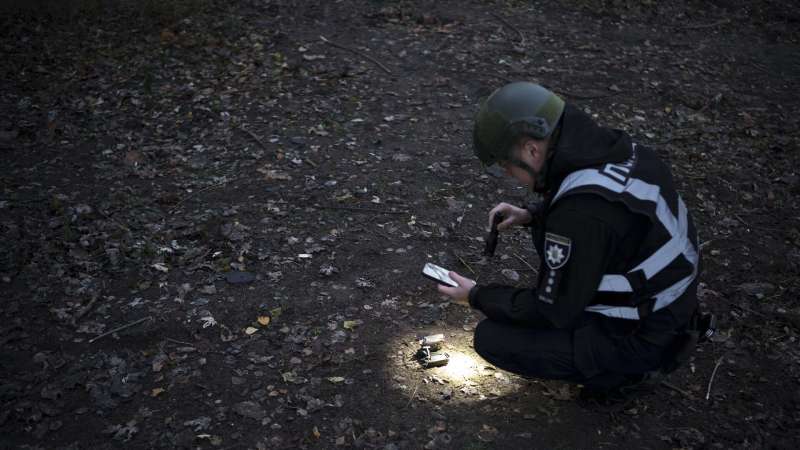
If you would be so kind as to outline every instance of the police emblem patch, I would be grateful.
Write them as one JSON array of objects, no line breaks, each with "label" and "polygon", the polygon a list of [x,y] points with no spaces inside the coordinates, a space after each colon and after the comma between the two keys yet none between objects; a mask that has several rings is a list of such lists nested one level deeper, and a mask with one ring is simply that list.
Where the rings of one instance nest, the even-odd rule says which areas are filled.
[{"label": "police emblem patch", "polygon": [[547,265],[551,270],[557,270],[564,266],[568,261],[571,251],[571,241],[569,238],[552,233],[546,233],[545,239],[544,250],[545,253],[544,258]]}]

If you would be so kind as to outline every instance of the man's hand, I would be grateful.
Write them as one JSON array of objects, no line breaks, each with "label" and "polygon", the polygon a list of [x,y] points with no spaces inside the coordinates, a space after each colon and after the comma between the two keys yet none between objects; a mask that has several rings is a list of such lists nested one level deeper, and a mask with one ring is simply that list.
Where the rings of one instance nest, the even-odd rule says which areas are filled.
[{"label": "man's hand", "polygon": [[512,205],[504,202],[495,206],[489,213],[489,226],[490,228],[495,215],[499,213],[504,217],[504,220],[497,225],[498,230],[504,230],[516,225],[525,225],[531,222],[533,218],[527,210]]},{"label": "man's hand", "polygon": [[475,281],[462,276],[455,272],[450,271],[449,274],[450,278],[458,284],[457,288],[443,285],[438,285],[438,291],[442,294],[449,296],[454,303],[466,306],[469,306],[469,292],[476,283]]}]

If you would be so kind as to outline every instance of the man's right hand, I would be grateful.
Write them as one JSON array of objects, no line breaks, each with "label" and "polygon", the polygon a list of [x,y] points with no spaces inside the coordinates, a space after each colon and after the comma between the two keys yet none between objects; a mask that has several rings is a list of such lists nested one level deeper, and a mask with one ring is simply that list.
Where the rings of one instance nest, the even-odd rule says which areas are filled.
[{"label": "man's right hand", "polygon": [[504,230],[514,226],[518,226],[525,225],[531,222],[533,218],[529,212],[525,209],[517,207],[508,203],[502,202],[494,207],[489,213],[489,229],[490,227],[495,215],[499,213],[504,217],[504,220],[497,225],[498,230]]}]

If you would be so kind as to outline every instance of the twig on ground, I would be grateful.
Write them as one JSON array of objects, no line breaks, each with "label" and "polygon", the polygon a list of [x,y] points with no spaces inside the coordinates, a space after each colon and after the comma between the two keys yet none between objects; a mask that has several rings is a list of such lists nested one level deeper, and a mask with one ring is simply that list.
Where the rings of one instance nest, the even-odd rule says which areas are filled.
[{"label": "twig on ground", "polygon": [[99,335],[89,340],[88,343],[92,343],[104,337],[126,329],[148,320],[152,320],[152,316],[147,316],[133,322],[126,324]]},{"label": "twig on ground", "polygon": [[351,52],[364,58],[368,60],[376,65],[386,73],[391,75],[391,71],[381,63],[372,57],[364,53],[352,48],[350,48],[332,41],[321,35],[320,34],[320,39],[327,44],[337,48]]},{"label": "twig on ground", "polygon": [[565,96],[573,99],[580,100],[588,100],[606,98],[615,96],[624,93],[624,91],[620,91],[608,93],[588,95],[576,94],[560,90],[559,92]]},{"label": "twig on ground", "polygon": [[688,398],[691,398],[691,394],[684,390],[670,383],[665,380],[661,380],[660,384],[679,393]]},{"label": "twig on ground", "polygon": [[534,273],[534,274],[538,274],[538,270],[535,268],[523,258],[519,255],[517,254],[515,254],[513,255],[531,269]]},{"label": "twig on ground", "polygon": [[726,296],[720,295],[719,293],[712,291],[705,291],[706,293],[714,296],[714,298],[730,302],[732,307],[738,308],[758,316],[763,317],[767,317],[767,315],[758,311],[752,309],[742,304],[738,301],[735,302]]},{"label": "twig on ground", "polygon": [[481,76],[499,79],[507,83],[515,81],[505,76],[496,73],[484,72],[472,71],[452,69],[450,68],[440,67],[439,70],[443,70],[449,72],[461,75]]},{"label": "twig on ground", "polygon": [[[692,139],[694,139],[703,133],[697,132],[692,132],[684,135],[673,136],[664,140],[656,142],[651,143],[651,145],[658,146],[665,145],[677,141]],[[704,176],[701,178],[705,178]]]},{"label": "twig on ground", "polygon": [[384,214],[408,214],[408,211],[391,211],[372,208],[346,207],[346,206],[321,205],[323,206],[313,206],[320,209],[345,210],[352,211],[367,213]]},{"label": "twig on ground", "polygon": [[767,231],[778,232],[783,231],[776,228],[767,227],[763,226],[756,225],[752,225],[747,222],[743,219],[737,214],[732,215],[748,228]]},{"label": "twig on ground", "polygon": [[409,400],[404,409],[406,409],[410,406],[413,401],[419,386],[421,382],[421,380],[417,380],[415,384],[415,386],[411,396],[410,396]]},{"label": "twig on ground", "polygon": [[519,35],[520,40],[519,45],[524,45],[525,41],[525,37],[523,33],[500,15],[493,12],[489,13],[498,20],[504,25],[508,27],[514,31]]},{"label": "twig on ground", "polygon": [[722,363],[724,355],[717,360],[717,361],[710,378],[708,385],[707,392],[705,398],[707,400],[709,400],[712,386],[715,376],[716,373],[718,369]]},{"label": "twig on ground", "polygon": [[456,256],[461,263],[474,275],[472,276],[478,277],[477,273],[471,268],[471,267],[461,256],[457,255]]},{"label": "twig on ground", "polygon": [[190,193],[178,201],[168,212],[169,215],[175,212],[181,204],[193,196],[197,194],[223,186],[226,184],[246,178],[246,176],[237,177],[225,180],[216,184],[199,189]]},{"label": "twig on ground", "polygon": [[[761,317],[767,317],[767,315],[755,310],[745,306],[738,302],[734,303],[732,301],[732,307],[738,308],[755,315]],[[730,299],[723,297],[719,296],[716,298],[722,298],[726,300],[730,301]]]},{"label": "twig on ground", "polygon": [[386,242],[390,242],[394,240],[390,237],[390,236],[375,228],[371,228],[371,230],[383,238]]},{"label": "twig on ground", "polygon": [[678,29],[689,30],[694,30],[712,28],[722,25],[730,23],[732,21],[728,18],[707,24],[689,25],[677,27]]},{"label": "twig on ground", "polygon": [[100,294],[96,293],[87,304],[86,306],[85,306],[73,316],[72,321],[72,325],[75,326],[80,319],[90,311],[97,300],[100,296]]},{"label": "twig on ground", "polygon": [[184,345],[196,348],[196,345],[188,342],[182,341],[167,337],[168,338],[165,338],[166,341],[171,342],[177,344]]},{"label": "twig on ground", "polygon": [[265,150],[268,150],[268,148],[260,138],[251,131],[240,126],[236,125],[234,125],[235,128],[246,134],[252,138],[256,143],[258,143],[261,148]]},{"label": "twig on ground", "polygon": [[[234,128],[246,134],[254,141],[264,150],[269,150],[265,143],[253,132],[231,121],[230,125]],[[214,112],[206,108],[197,108],[204,113],[213,120],[218,120],[219,118]]]},{"label": "twig on ground", "polygon": [[714,242],[714,239],[712,239],[700,243],[699,248],[699,250],[703,250],[712,243]]},{"label": "twig on ground", "polygon": [[752,226],[743,219],[737,214],[733,214],[734,217],[738,220],[744,225],[748,228],[753,228]]}]

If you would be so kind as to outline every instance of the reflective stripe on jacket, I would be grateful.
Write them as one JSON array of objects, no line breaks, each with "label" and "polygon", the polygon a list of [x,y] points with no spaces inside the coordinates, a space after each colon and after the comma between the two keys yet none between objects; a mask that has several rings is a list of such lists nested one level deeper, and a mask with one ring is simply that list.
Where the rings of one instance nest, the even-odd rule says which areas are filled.
[{"label": "reflective stripe on jacket", "polygon": [[652,312],[669,306],[685,292],[697,275],[699,259],[699,254],[697,234],[684,202],[675,190],[669,171],[651,150],[634,144],[631,158],[624,162],[604,165],[572,172],[562,181],[550,204],[550,209],[560,199],[566,196],[581,193],[592,193],[600,195],[610,201],[620,202],[633,212],[646,215],[650,220],[651,226],[642,245],[640,254],[625,273],[610,273],[604,275],[597,289],[598,294],[586,310],[611,317],[637,320]]}]

